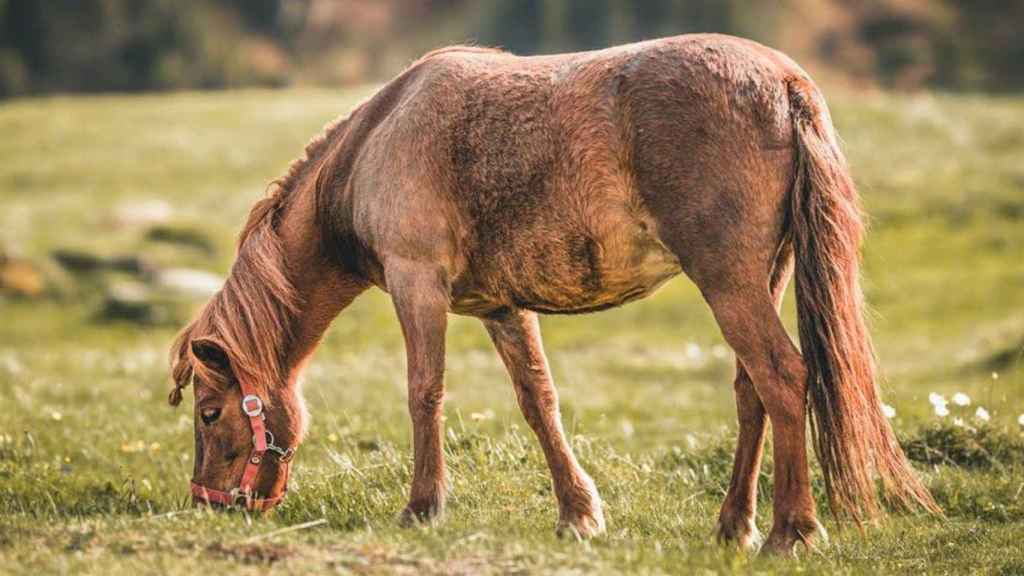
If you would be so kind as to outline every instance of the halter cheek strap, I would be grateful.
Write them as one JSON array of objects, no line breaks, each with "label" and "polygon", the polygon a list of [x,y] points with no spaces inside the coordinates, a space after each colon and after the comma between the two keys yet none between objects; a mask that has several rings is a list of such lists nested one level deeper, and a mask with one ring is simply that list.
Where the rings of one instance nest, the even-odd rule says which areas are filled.
[{"label": "halter cheek strap", "polygon": [[[266,427],[263,401],[246,382],[240,382],[243,398],[241,403],[243,412],[247,415],[253,436],[253,447],[245,466],[238,487],[228,491],[217,490],[205,487],[192,480],[191,485],[191,494],[207,503],[214,503],[226,506],[239,506],[251,511],[266,511],[281,502],[286,494],[291,461],[295,453],[296,447],[284,449],[275,445],[273,435]],[[268,450],[274,453],[283,469],[284,480],[282,492],[261,498],[255,493],[255,482],[261,465]]]}]

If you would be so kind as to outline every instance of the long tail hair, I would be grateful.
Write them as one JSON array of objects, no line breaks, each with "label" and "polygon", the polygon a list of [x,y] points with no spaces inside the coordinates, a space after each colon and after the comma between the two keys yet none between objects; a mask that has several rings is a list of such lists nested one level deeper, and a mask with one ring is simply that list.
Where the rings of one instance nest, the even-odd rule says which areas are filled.
[{"label": "long tail hair", "polygon": [[837,517],[851,517],[856,523],[879,513],[878,487],[887,504],[906,509],[922,508],[941,515],[941,510],[911,469],[883,412],[876,383],[874,353],[864,317],[864,303],[859,281],[859,260],[863,229],[858,194],[836,140],[829,113],[818,90],[807,79],[795,78],[787,84],[797,150],[795,179],[791,195],[791,230],[796,256],[795,278],[800,342],[807,369],[812,436],[824,477],[831,508]]}]

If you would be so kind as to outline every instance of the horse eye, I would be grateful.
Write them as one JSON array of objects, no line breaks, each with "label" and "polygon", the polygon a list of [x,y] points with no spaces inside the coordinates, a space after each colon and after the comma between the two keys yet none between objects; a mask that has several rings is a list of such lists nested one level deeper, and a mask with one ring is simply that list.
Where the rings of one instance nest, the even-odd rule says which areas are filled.
[{"label": "horse eye", "polygon": [[217,408],[208,408],[201,411],[201,418],[205,425],[209,425],[216,421],[220,417],[221,413],[221,409]]}]

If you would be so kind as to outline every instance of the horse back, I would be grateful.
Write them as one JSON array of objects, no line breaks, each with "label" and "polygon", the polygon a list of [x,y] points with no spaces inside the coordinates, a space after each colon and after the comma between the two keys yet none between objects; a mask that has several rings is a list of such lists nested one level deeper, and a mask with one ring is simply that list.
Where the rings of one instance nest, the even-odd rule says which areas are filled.
[{"label": "horse back", "polygon": [[[378,154],[392,159],[404,185],[385,184],[403,198],[402,206],[423,216],[413,226],[426,226],[422,231],[400,234],[430,238],[418,248],[383,242],[379,250],[401,250],[415,257],[426,251],[449,267],[454,309],[477,314],[509,305],[549,312],[581,312],[613,306],[647,294],[687,264],[664,245],[662,228],[697,227],[716,218],[715,213],[743,211],[744,192],[728,198],[722,186],[706,186],[708,180],[730,181],[730,163],[754,162],[760,172],[784,162],[790,149],[787,119],[777,101],[784,96],[779,63],[770,51],[739,40],[710,36],[686,36],[586,53],[524,58],[493,51],[449,51],[423,61],[420,76],[380,131]],[[773,220],[779,200],[755,215],[758,220]],[[403,220],[394,214],[377,231]]]}]

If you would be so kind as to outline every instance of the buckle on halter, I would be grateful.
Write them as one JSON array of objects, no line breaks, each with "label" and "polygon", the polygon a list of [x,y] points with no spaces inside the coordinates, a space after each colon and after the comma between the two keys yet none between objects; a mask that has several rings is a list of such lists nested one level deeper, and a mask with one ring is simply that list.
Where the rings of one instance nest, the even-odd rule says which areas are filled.
[{"label": "buckle on halter", "polygon": [[295,452],[295,448],[291,447],[283,450],[280,448],[275,446],[276,450],[275,451],[278,455],[278,459],[280,463],[286,464],[290,462],[294,456]]},{"label": "buckle on halter", "polygon": [[228,493],[231,498],[233,505],[248,508],[253,499],[253,494],[240,488],[234,488]]},{"label": "buckle on halter", "polygon": [[245,414],[250,417],[257,417],[263,412],[263,404],[261,399],[255,395],[246,395],[242,400],[242,409]]}]

